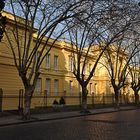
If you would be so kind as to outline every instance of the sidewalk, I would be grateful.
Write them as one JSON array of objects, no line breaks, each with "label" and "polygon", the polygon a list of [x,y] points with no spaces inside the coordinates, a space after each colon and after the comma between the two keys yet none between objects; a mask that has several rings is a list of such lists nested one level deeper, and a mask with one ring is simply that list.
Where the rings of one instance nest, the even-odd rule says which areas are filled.
[{"label": "sidewalk", "polygon": [[[0,127],[4,126],[15,125],[19,124],[30,123],[42,121],[46,121],[53,120],[62,119],[76,117],[84,116],[85,114],[83,114],[78,111],[72,111],[70,112],[59,112],[55,113],[41,114],[34,114],[32,115],[32,119],[30,120],[25,121],[21,120],[21,116],[15,115],[8,116],[4,117],[5,116],[1,117],[0,118]],[[133,106],[123,106],[125,107],[120,107],[120,110],[115,109],[112,107],[108,108],[96,109],[91,109],[90,112],[92,113],[86,114],[87,115],[93,115],[105,113],[109,113],[113,112],[122,111],[133,110],[138,109],[137,107]]]}]

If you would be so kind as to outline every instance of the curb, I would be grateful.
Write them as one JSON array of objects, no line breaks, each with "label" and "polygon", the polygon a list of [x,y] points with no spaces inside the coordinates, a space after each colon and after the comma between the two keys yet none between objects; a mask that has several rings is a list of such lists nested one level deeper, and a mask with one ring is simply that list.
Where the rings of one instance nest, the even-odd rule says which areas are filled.
[{"label": "curb", "polygon": [[116,110],[118,109],[109,111],[96,112],[92,113],[84,114],[80,113],[82,114],[79,113],[79,115],[63,116],[62,117],[60,116],[61,117],[49,118],[40,119],[38,118],[31,118],[34,120],[29,120],[17,122],[13,122],[12,124],[12,122],[10,123],[0,124],[0,127],[10,126],[15,125],[26,124],[38,122],[48,121],[55,120],[61,120],[71,118],[82,117],[86,116],[95,115],[107,113],[119,112],[123,111],[127,111],[140,109],[140,108],[130,108],[126,109],[122,109]]}]

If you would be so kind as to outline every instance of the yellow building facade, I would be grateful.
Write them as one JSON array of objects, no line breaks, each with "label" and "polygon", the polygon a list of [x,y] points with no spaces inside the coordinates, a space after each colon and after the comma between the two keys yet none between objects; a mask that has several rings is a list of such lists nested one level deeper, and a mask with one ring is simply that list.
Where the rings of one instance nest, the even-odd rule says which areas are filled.
[{"label": "yellow building facade", "polygon": [[[81,89],[79,84],[74,76],[72,72],[72,61],[71,57],[72,52],[70,44],[63,40],[61,41],[57,41],[49,53],[44,60],[41,66],[40,72],[40,76],[37,82],[34,94],[32,101],[32,108],[36,107],[45,106],[52,106],[52,104],[55,99],[58,101],[62,95],[66,101],[66,105],[79,105],[81,101],[80,96]],[[1,110],[19,109],[18,107],[23,105],[23,97],[22,93],[23,85],[16,68],[14,64],[13,57],[6,38],[5,35],[0,44],[0,88],[2,89],[3,95],[1,103]],[[106,69],[99,65],[98,65],[95,73],[88,85],[88,104],[93,104],[93,100],[92,96],[100,95],[98,101],[99,103],[103,101],[103,96],[107,94],[112,94],[113,90],[110,84]],[[7,29],[8,28],[14,27],[13,17],[9,13],[5,13],[8,19]],[[87,64],[86,70],[85,71],[85,75],[88,75],[91,66],[93,61],[91,59],[91,63]],[[23,29],[24,31],[24,26],[19,22],[19,27],[21,30],[21,35]],[[37,40],[35,34],[32,43]],[[108,101],[111,103],[112,99],[111,97]],[[22,35],[21,37],[21,44],[22,42]],[[37,32],[36,28],[34,32]],[[92,56],[92,51],[91,54]]]}]

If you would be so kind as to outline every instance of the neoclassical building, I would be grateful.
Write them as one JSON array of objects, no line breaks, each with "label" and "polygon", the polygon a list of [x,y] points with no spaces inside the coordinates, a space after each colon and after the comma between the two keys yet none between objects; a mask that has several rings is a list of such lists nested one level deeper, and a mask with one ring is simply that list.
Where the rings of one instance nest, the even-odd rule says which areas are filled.
[{"label": "neoclassical building", "polygon": [[[66,104],[69,105],[79,105],[80,101],[80,94],[81,90],[80,86],[77,81],[72,72],[73,67],[72,62],[72,55],[71,57],[72,52],[70,44],[68,43],[64,40],[60,41],[57,41],[54,46],[44,60],[40,70],[40,74],[41,73],[36,85],[34,96],[32,100],[32,107],[45,106],[45,105],[50,106],[51,106],[54,100],[54,99],[59,100],[61,96],[64,96],[66,100]],[[0,102],[1,110],[16,109],[23,104],[23,100],[22,93],[23,85],[21,80],[15,67],[12,54],[5,36],[4,37],[0,43],[0,88],[1,88],[3,92],[2,96],[3,96],[1,103]],[[103,66],[98,65],[95,73],[88,85],[88,96],[89,96],[88,100],[89,104],[93,103],[92,97],[94,92],[94,96],[98,95],[102,96],[108,94],[106,95],[112,94],[113,90],[110,84],[110,81],[108,76],[107,71]],[[13,16],[9,13],[5,13],[8,19],[7,27],[14,27]],[[93,61],[89,62],[85,70],[85,75],[88,75],[91,66]],[[19,27],[21,30],[21,34],[22,34],[22,30],[24,30],[24,26],[20,21],[19,23]],[[32,42],[36,41],[36,37],[35,32],[37,32],[37,29],[34,29],[34,36]],[[21,36],[21,43],[22,41],[22,35]],[[91,56],[93,52],[91,51]],[[102,98],[98,100],[102,100]],[[110,99],[111,103],[112,99]]]}]

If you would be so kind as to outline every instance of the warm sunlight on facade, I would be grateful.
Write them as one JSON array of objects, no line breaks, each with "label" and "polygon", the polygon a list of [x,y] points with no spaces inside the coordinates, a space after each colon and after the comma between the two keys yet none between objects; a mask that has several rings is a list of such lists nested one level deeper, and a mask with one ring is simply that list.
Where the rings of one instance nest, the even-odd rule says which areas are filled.
[{"label": "warm sunlight on facade", "polygon": [[[40,73],[40,77],[37,82],[33,99],[32,100],[32,107],[47,106],[52,106],[54,99],[59,100],[61,96],[65,97],[66,105],[79,105],[80,100],[79,95],[80,97],[81,88],[77,81],[72,72],[73,68],[72,50],[70,44],[64,40],[62,41],[57,41],[54,46],[44,60],[43,64],[41,66]],[[22,82],[14,65],[13,55],[11,54],[11,50],[5,36],[0,44],[0,87],[3,92],[3,98],[1,104],[2,107],[1,110],[18,109],[19,105],[22,101],[21,96],[19,97],[20,92],[23,87]],[[97,67],[96,71],[88,85],[88,104],[92,104],[93,100],[90,97],[98,95],[98,98],[96,102],[100,102],[105,95],[113,95],[113,89],[111,86],[107,71],[104,67],[99,64]],[[86,67],[85,72],[85,76],[88,75],[94,62],[92,55],[94,49],[90,54],[89,60]],[[7,28],[11,29],[14,33],[14,24],[12,15],[8,15],[10,14],[6,12],[8,20]],[[23,35],[22,31],[24,30],[24,26],[21,21],[18,28],[22,29],[20,33],[21,41],[21,47],[22,45],[22,41]],[[126,94],[131,92],[129,85],[126,89],[122,89],[122,93]],[[36,40],[36,37],[35,33],[38,29],[34,29],[34,36],[32,42],[33,44]],[[112,98],[107,101],[110,102],[112,101]],[[103,63],[104,58],[100,59]],[[14,36],[9,37],[11,40]],[[39,50],[36,55],[36,57],[38,56]],[[46,49],[48,49],[47,47],[46,45]],[[129,78],[128,81],[129,84]],[[50,42],[51,44],[51,39]]]}]

